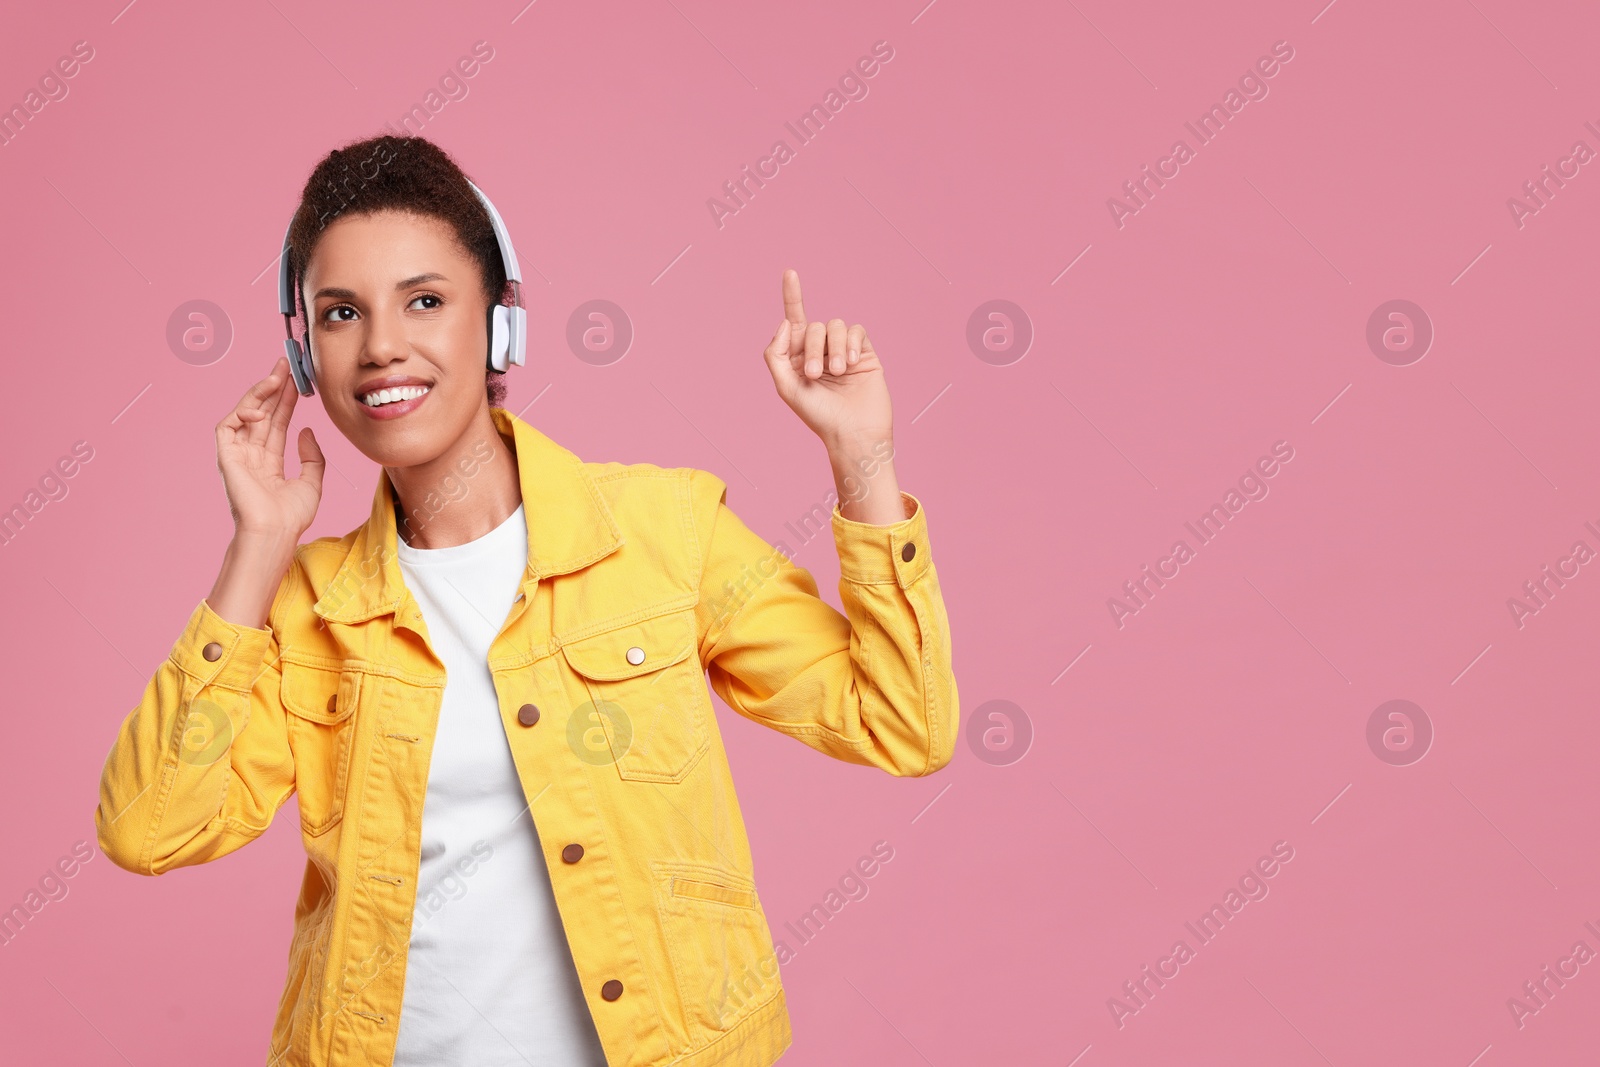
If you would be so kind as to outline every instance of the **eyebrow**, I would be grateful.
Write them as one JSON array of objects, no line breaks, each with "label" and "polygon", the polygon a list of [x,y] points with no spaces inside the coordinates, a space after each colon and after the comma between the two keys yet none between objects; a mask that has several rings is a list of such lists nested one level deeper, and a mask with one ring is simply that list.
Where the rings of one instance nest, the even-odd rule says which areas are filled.
[{"label": "eyebrow", "polygon": [[[430,281],[449,281],[447,277],[436,272],[429,272],[405,279],[397,283],[395,287],[396,291],[401,291],[419,284]],[[313,297],[313,301],[325,296],[337,299],[352,300],[357,299],[357,294],[352,290],[336,287],[323,287]]]}]

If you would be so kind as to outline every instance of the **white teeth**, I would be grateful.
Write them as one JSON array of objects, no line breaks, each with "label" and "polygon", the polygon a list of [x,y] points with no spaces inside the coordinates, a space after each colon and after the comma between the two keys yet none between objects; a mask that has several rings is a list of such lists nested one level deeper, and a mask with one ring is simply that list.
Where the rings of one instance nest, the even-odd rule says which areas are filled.
[{"label": "white teeth", "polygon": [[415,399],[429,392],[430,387],[422,386],[411,386],[383,389],[367,394],[361,398],[363,403],[370,407],[376,407],[384,404]]}]

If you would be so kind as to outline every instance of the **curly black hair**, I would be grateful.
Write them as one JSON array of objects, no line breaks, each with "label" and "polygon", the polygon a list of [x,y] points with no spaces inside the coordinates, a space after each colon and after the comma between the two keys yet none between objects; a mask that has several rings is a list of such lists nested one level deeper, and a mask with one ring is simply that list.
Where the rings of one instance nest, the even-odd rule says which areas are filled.
[{"label": "curly black hair", "polygon": [[[509,286],[489,215],[469,184],[467,176],[445,151],[424,137],[383,135],[348,143],[332,151],[318,163],[307,180],[289,231],[288,252],[298,320],[303,324],[307,318],[300,281],[321,232],[345,211],[366,214],[395,210],[436,217],[450,226],[464,249],[479,265],[484,294],[490,306],[501,302]],[[490,406],[502,406],[506,397],[505,374],[486,369],[486,389]]]}]

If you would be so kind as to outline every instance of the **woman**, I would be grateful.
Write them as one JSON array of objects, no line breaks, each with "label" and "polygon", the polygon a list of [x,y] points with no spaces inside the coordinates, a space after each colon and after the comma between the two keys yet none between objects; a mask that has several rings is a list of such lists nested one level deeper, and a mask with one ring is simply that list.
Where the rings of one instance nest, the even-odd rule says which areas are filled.
[{"label": "woman", "polygon": [[105,765],[96,817],[99,845],[118,866],[149,876],[222,857],[257,838],[294,792],[308,856],[269,1063],[770,1065],[792,1041],[774,945],[757,896],[748,844],[703,673],[731,709],[834,757],[902,775],[927,775],[951,760],[958,718],[947,621],[919,502],[895,483],[889,397],[879,359],[861,326],[806,321],[797,274],[783,275],[785,315],[764,355],[780,397],[825,443],[840,498],[831,515],[845,616],[819,598],[812,577],[747,528],[725,504],[725,483],[703,469],[584,462],[502,408],[503,376],[486,362],[493,311],[508,287],[490,218],[464,173],[428,140],[382,136],[331,152],[308,179],[287,243],[316,388],[332,424],[381,469],[370,519],[348,535],[298,544],[319,503],[325,460],[309,427],[298,433],[299,476],[285,477],[286,440],[298,395],[285,358],[216,427],[218,461],[236,527],[214,584],[122,727]]}]

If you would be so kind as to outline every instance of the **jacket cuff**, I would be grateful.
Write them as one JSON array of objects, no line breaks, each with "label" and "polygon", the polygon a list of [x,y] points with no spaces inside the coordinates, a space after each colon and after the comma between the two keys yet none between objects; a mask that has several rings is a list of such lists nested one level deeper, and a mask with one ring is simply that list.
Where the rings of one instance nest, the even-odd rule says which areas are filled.
[{"label": "jacket cuff", "polygon": [[263,665],[272,637],[271,631],[236,625],[220,618],[203,599],[193,612],[169,657],[179,670],[198,681],[202,686],[210,684],[242,692],[250,691]]},{"label": "jacket cuff", "polygon": [[842,579],[861,584],[879,584],[896,582],[903,588],[911,584],[931,566],[931,554],[927,536],[925,512],[916,496],[902,490],[900,494],[907,518],[888,524],[871,524],[844,518],[837,502],[832,512],[832,528],[840,562],[840,571]]}]

